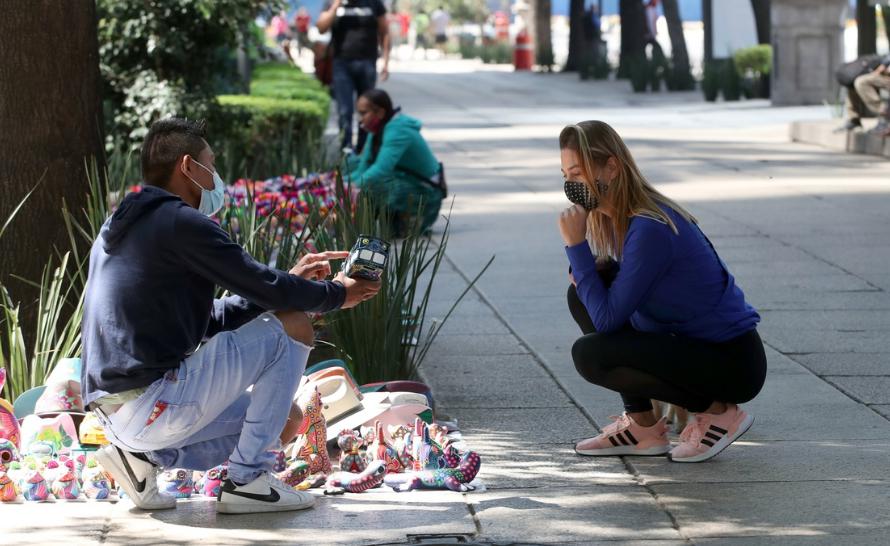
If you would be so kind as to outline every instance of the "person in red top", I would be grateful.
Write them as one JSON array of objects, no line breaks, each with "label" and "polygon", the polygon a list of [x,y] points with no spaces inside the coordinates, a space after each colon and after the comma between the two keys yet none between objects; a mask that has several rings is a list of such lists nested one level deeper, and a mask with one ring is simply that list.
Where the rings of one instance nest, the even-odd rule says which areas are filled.
[{"label": "person in red top", "polygon": [[305,7],[300,7],[294,18],[294,26],[297,36],[298,54],[301,48],[309,46],[308,35],[311,22],[311,16]]}]

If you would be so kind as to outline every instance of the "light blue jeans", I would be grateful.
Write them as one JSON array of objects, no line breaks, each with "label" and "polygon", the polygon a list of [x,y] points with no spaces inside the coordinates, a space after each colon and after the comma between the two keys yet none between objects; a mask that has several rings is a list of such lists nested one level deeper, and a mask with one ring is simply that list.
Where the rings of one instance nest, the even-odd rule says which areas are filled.
[{"label": "light blue jeans", "polygon": [[228,477],[239,483],[248,483],[272,467],[276,457],[268,451],[281,447],[279,437],[288,417],[293,398],[304,370],[311,348],[290,338],[275,315],[267,312],[236,330],[219,333],[181,363],[178,369],[168,371],[163,378],[151,384],[140,397],[124,404],[115,412],[106,416],[101,409],[96,411],[110,441],[125,450],[144,453],[160,467],[205,470],[229,460]]}]

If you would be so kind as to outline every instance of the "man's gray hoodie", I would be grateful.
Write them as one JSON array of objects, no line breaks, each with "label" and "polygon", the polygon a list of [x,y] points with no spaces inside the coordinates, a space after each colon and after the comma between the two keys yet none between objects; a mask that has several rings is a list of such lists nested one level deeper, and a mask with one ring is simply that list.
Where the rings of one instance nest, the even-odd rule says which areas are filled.
[{"label": "man's gray hoodie", "polygon": [[[105,395],[148,386],[172,369],[195,350],[201,341],[225,330],[232,330],[250,321],[265,310],[282,309],[323,312],[339,308],[345,300],[345,289],[340,283],[311,281],[266,266],[253,259],[212,220],[184,202],[177,196],[155,186],[147,186],[140,192],[127,195],[111,218],[106,221],[92,247],[82,326],[83,352],[82,385],[85,405]],[[214,300],[217,285],[236,295]]]}]

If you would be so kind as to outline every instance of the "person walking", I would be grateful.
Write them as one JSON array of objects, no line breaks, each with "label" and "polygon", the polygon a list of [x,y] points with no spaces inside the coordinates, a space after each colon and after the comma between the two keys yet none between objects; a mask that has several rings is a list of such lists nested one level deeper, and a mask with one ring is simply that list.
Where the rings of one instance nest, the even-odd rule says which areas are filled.
[{"label": "person walking", "polygon": [[445,51],[445,46],[448,40],[447,31],[451,20],[450,16],[443,6],[440,6],[434,10],[430,16],[431,25],[434,33],[436,46],[444,55]]},{"label": "person walking", "polygon": [[[714,457],[748,430],[754,418],[737,405],[754,399],[764,384],[767,364],[763,344],[755,328],[761,317],[746,301],[743,292],[692,215],[647,182],[620,136],[602,121],[587,121],[564,128],[559,137],[565,194],[573,204],[560,214],[558,223],[571,268],[567,305],[584,334],[572,347],[572,357],[579,374],[588,381],[621,394],[625,412],[598,435],[576,443],[575,452],[586,456],[667,455],[674,462],[700,462]],[[671,449],[665,418],[655,420],[651,399],[672,403],[695,414],[680,436],[680,443]]]},{"label": "person walking", "polygon": [[390,38],[385,6],[381,0],[327,0],[316,25],[320,33],[332,32],[331,42],[333,61],[332,91],[337,105],[339,128],[342,135],[341,148],[362,151],[367,134],[360,127],[356,144],[353,143],[354,106],[357,97],[366,91],[375,87],[377,82],[377,61],[382,52],[383,61],[379,79],[386,81],[389,75]]}]

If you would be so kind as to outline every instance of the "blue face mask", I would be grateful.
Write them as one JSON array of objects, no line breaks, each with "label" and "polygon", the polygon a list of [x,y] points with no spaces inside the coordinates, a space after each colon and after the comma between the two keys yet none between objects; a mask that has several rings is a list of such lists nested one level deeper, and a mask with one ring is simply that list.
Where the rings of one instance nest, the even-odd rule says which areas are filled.
[{"label": "blue face mask", "polygon": [[201,189],[201,197],[198,208],[200,212],[210,217],[220,210],[224,202],[224,197],[225,183],[216,171],[212,171],[205,166],[193,159],[196,164],[212,174],[214,185],[213,190],[208,190],[204,188],[193,179],[187,176],[191,181]]}]

